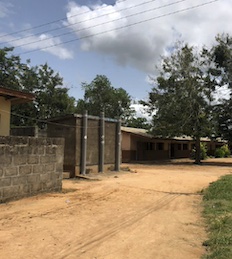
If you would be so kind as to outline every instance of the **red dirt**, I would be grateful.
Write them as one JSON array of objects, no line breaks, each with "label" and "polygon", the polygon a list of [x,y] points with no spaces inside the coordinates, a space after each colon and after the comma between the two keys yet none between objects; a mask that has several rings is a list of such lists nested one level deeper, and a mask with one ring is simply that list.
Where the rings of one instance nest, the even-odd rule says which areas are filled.
[{"label": "red dirt", "polygon": [[44,194],[0,205],[0,259],[23,258],[40,258],[121,259],[129,258],[134,259],[165,259],[169,258],[178,259],[199,259],[205,250],[201,243],[206,239],[204,223],[201,217],[201,203],[202,197],[199,192],[211,182],[216,180],[221,176],[232,172],[232,159],[218,159],[216,160],[209,160],[202,166],[193,165],[188,162],[184,163],[178,162],[170,164],[139,165],[135,164],[125,165],[130,167],[135,172],[106,173],[96,177],[101,180],[97,181],[63,180],[63,193]]}]

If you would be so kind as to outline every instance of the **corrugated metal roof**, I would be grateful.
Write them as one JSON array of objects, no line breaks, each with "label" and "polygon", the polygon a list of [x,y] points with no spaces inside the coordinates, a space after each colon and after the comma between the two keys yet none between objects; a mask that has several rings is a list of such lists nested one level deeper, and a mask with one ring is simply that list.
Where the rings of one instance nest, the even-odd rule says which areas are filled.
[{"label": "corrugated metal roof", "polygon": [[0,96],[2,96],[9,100],[13,104],[18,104],[22,103],[29,102],[33,101],[35,99],[35,95],[30,93],[20,91],[16,90],[10,89],[0,86]]},{"label": "corrugated metal roof", "polygon": [[[189,136],[171,137],[173,138],[165,138],[153,136],[153,135],[148,133],[146,129],[137,128],[127,127],[121,127],[121,130],[125,132],[133,134],[144,137],[158,139],[165,139],[181,141],[193,141],[193,138]],[[201,141],[206,142],[212,141],[210,140],[212,139],[204,137],[206,138],[201,138]],[[226,142],[226,141],[219,138],[218,138],[214,141],[221,142]]]},{"label": "corrugated metal roof", "polygon": [[155,137],[151,134],[147,133],[147,130],[145,129],[137,128],[127,127],[123,127],[122,125],[121,130],[122,131],[133,134],[144,137],[150,138],[154,138]]}]

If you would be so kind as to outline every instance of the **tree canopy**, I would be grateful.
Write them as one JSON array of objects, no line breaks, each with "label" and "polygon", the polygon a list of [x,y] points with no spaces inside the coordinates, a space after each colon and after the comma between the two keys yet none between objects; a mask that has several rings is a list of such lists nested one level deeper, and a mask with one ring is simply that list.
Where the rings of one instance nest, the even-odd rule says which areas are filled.
[{"label": "tree canopy", "polygon": [[212,110],[213,94],[215,90],[215,86],[216,82],[214,77],[211,72],[211,61],[208,54],[208,51],[205,49],[198,51],[192,47],[186,44],[184,45],[178,45],[171,55],[162,59],[162,64],[157,77],[152,79],[154,84],[152,90],[149,95],[149,101],[143,104],[148,105],[150,112],[154,112],[152,130],[155,135],[166,137],[180,136],[185,135],[192,136],[196,141],[196,163],[200,163],[200,138],[203,137],[212,135],[214,128],[212,122]]},{"label": "tree canopy", "polygon": [[84,91],[84,98],[78,100],[77,105],[77,112],[82,114],[84,110],[87,110],[89,114],[99,116],[102,111],[104,111],[106,117],[113,118],[117,118],[121,117],[123,121],[126,120],[132,115],[134,111],[131,107],[131,98],[129,94],[122,88],[114,88],[111,83],[109,79],[104,75],[97,75],[91,83],[82,83],[82,88]]},{"label": "tree canopy", "polygon": [[218,81],[221,86],[227,87],[227,94],[221,97],[219,101],[215,106],[214,112],[215,112],[217,126],[218,128],[218,134],[225,139],[230,141],[232,144],[232,37],[227,34],[223,34],[216,37],[216,45],[212,49],[212,56],[217,68],[219,72]]},{"label": "tree canopy", "polygon": [[20,57],[12,54],[13,48],[4,48],[0,50],[0,79],[1,85],[7,88],[29,92],[35,94],[35,101],[32,103],[23,104],[15,106],[12,109],[11,123],[16,126],[23,125],[45,125],[40,121],[56,116],[75,112],[75,98],[68,96],[68,89],[63,86],[63,80],[58,73],[55,73],[53,69],[46,64],[38,66],[31,66],[29,59],[25,64],[21,61]]}]

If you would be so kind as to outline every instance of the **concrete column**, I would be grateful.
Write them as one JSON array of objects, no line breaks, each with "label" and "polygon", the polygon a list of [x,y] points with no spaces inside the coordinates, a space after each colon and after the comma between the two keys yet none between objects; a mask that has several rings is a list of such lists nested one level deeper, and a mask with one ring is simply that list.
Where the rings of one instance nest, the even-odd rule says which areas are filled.
[{"label": "concrete column", "polygon": [[100,118],[100,122],[99,139],[100,144],[99,147],[100,145],[99,152],[99,172],[104,172],[104,162],[105,146],[105,123],[104,112],[101,112]]},{"label": "concrete column", "polygon": [[115,171],[120,171],[121,157],[121,120],[119,119],[116,126],[116,139],[115,156]]},{"label": "concrete column", "polygon": [[82,123],[82,137],[81,154],[81,172],[79,172],[83,175],[86,174],[86,162],[87,146],[87,130],[88,124],[87,126],[88,122],[88,115],[87,111],[85,111],[82,118],[83,122]]}]

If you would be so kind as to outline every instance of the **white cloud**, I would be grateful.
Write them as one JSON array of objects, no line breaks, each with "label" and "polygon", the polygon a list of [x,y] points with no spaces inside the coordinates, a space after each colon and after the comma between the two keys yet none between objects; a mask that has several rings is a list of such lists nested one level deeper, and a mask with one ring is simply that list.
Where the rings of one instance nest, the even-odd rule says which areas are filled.
[{"label": "white cloud", "polygon": [[58,37],[55,38],[48,34],[35,35],[29,34],[31,35],[24,35],[21,37],[17,37],[10,35],[6,35],[2,34],[1,38],[0,36],[0,41],[3,42],[7,43],[8,47],[10,45],[14,47],[19,47],[23,50],[22,53],[24,52],[36,50],[40,50],[54,55],[60,58],[61,59],[72,59],[73,57],[73,52],[68,49],[62,46],[61,41]]},{"label": "white cloud", "polygon": [[[232,33],[232,29],[231,25],[232,21],[231,11],[232,7],[232,0],[219,1],[208,5],[171,15],[155,19],[157,17],[173,12],[208,2],[208,0],[185,1],[181,1],[177,4],[166,7],[171,2],[167,0],[151,1],[146,0],[147,4],[141,4],[141,0],[134,0],[132,1],[116,1],[115,5],[99,4],[91,7],[78,5],[74,2],[70,2],[67,7],[67,24],[72,26],[73,30],[79,38],[84,38],[80,41],[82,50],[87,51],[94,51],[111,57],[117,62],[123,66],[132,66],[147,73],[152,73],[161,55],[165,54],[170,47],[179,39],[183,40],[194,45],[211,45],[217,33]],[[131,8],[136,5],[140,5],[135,8]],[[131,26],[129,25],[137,23],[137,25]],[[138,15],[133,15],[136,13],[141,13]],[[151,21],[142,22],[149,19]],[[159,8],[165,5],[165,8]],[[125,29],[116,29],[123,27]],[[92,37],[91,35],[97,35]]]},{"label": "white cloud", "polygon": [[0,18],[3,18],[7,16],[11,13],[11,9],[13,6],[12,4],[8,3],[0,2]]}]

